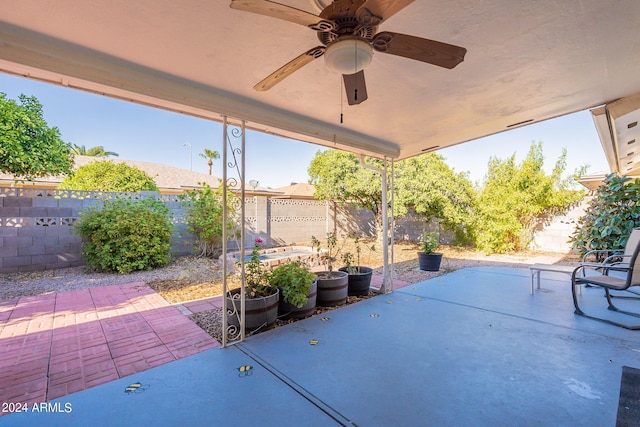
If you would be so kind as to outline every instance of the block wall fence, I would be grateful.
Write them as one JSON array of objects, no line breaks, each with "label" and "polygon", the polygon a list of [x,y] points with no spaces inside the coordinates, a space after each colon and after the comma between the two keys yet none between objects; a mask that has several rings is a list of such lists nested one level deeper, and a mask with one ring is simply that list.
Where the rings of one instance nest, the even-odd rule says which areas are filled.
[{"label": "block wall fence", "polygon": [[[36,271],[84,265],[82,257],[82,239],[74,232],[74,226],[82,210],[92,206],[100,206],[106,199],[125,198],[137,200],[150,197],[164,201],[169,209],[173,218],[172,255],[177,256],[193,254],[195,239],[188,231],[184,219],[185,210],[176,195],[163,195],[156,192],[121,193],[33,188],[0,188],[0,274]],[[309,243],[313,235],[322,240],[328,232],[335,232],[339,235],[354,233],[365,236],[375,236],[375,222],[372,214],[364,209],[348,206],[338,206],[333,202],[297,199],[279,199],[258,196],[245,198],[246,246],[251,248],[256,237],[262,238],[268,246],[276,246]],[[548,227],[536,236],[537,249],[555,252],[568,252],[569,246],[566,242],[573,229],[573,220],[581,214],[580,207],[570,213],[567,220],[563,218],[553,219]],[[395,222],[395,235],[397,240],[418,240],[423,232],[434,229],[434,225],[426,223],[420,216],[409,214]],[[447,244],[447,236],[443,234],[443,240]]]}]

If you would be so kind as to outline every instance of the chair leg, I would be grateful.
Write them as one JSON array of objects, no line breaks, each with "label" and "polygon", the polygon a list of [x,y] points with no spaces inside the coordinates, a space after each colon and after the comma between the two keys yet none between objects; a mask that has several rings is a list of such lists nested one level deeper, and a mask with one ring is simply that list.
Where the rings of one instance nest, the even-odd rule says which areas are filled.
[{"label": "chair leg", "polygon": [[623,310],[619,309],[618,307],[613,304],[612,299],[613,297],[610,292],[609,289],[605,288],[605,293],[608,303],[609,304],[608,309],[619,313],[636,317],[640,317],[640,313]]},{"label": "chair leg", "polygon": [[[575,309],[574,312],[576,314],[590,319],[595,320],[615,326],[630,330],[640,330],[640,325],[629,325],[611,320],[594,316],[588,315],[579,307],[578,298],[576,294],[576,288],[581,285],[572,284],[572,295]],[[629,314],[625,312],[618,309],[612,304],[610,295],[608,289],[605,288],[605,292],[609,303],[609,308],[621,313]]]},{"label": "chair leg", "polygon": [[636,300],[640,299],[640,293],[636,291],[633,291],[628,289],[623,292],[628,293],[635,295],[636,296],[621,295],[617,295],[611,294],[611,298],[624,299],[632,299]]},{"label": "chair leg", "polygon": [[572,295],[573,299],[574,307],[575,308],[574,313],[580,315],[585,315],[583,311],[579,308],[578,298],[576,294],[576,288],[577,288],[582,285],[572,283]]}]

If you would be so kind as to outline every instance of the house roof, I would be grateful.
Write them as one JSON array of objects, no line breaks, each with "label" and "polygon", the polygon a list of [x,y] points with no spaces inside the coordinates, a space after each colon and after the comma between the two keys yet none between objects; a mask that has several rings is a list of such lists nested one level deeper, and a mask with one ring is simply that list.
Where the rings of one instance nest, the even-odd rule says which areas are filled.
[{"label": "house roof", "polygon": [[[103,158],[97,157],[76,155],[75,160],[74,169],[98,161],[110,161],[116,163],[123,163],[141,170],[148,174],[154,181],[162,193],[181,193],[186,190],[201,187],[204,182],[214,189],[219,186],[220,178],[215,176],[174,167],[157,163],[129,160],[117,158]],[[32,182],[29,182],[28,185],[55,187],[61,183],[65,176],[47,176],[49,177],[37,178]],[[11,185],[16,181],[13,175],[0,173],[0,184]],[[247,192],[252,193],[273,194],[274,192],[264,188],[260,187],[253,189],[247,187]]]},{"label": "house roof", "polygon": [[299,198],[313,199],[314,197],[315,189],[314,185],[307,183],[295,183],[295,182],[288,186],[280,187],[274,190],[283,194],[275,197],[282,198]]},{"label": "house roof", "polygon": [[[320,44],[315,32],[276,13],[266,16],[230,8],[230,0],[205,1],[126,0],[73,0],[51,4],[35,0],[0,0],[0,71],[215,120],[246,121],[248,128],[359,153],[400,159],[589,108],[594,108],[640,92],[640,2],[634,0],[565,1],[547,0],[436,1],[432,0],[388,2],[365,0],[364,7],[376,10],[383,4],[407,5],[381,23],[379,30],[438,40],[468,49],[464,61],[452,70],[376,51],[365,73],[369,100],[350,107],[345,100],[340,76],[327,69],[322,58],[311,62],[266,92],[252,89],[257,82],[302,53]],[[277,0],[300,11],[293,16],[318,15],[330,0]],[[234,0],[239,3],[276,7],[275,2],[263,0]]]}]

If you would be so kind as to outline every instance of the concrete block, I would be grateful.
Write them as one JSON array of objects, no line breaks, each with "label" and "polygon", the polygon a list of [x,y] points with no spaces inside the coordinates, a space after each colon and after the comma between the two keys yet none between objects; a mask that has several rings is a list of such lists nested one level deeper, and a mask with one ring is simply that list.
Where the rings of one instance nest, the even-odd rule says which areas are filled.
[{"label": "concrete block", "polygon": [[29,236],[20,236],[20,234],[15,238],[6,238],[14,240],[15,244],[18,248],[22,248],[32,246],[34,241],[33,237]]},{"label": "concrete block", "polygon": [[12,257],[4,257],[3,260],[3,268],[16,267],[18,267],[32,264],[31,256],[14,256]]},{"label": "concrete block", "polygon": [[0,247],[0,257],[4,258],[5,257],[13,257],[18,255],[18,249],[17,245],[6,242],[6,237],[3,241],[3,246]]},{"label": "concrete block", "polygon": [[58,207],[60,202],[59,199],[58,199],[51,197],[37,197],[33,199],[32,198],[32,203],[33,207],[42,207],[53,208]]},{"label": "concrete block", "polygon": [[14,237],[18,235],[18,232],[19,228],[15,227],[0,227],[0,236],[3,237]]},{"label": "concrete block", "polygon": [[36,255],[32,256],[32,263],[35,264],[44,266],[50,264],[54,264],[58,262],[58,256],[55,254],[50,254],[48,255]]},{"label": "concrete block", "polygon": [[0,217],[5,218],[10,218],[19,217],[20,215],[20,208],[18,207],[5,207],[7,206],[0,208]]},{"label": "concrete block", "polygon": [[20,208],[19,209],[21,218],[22,217],[44,217],[48,216],[47,213],[48,208],[42,207],[22,207]]},{"label": "concrete block", "polygon": [[67,207],[61,208],[63,207],[49,207],[51,208],[47,208],[47,214],[44,216],[53,217],[71,217],[75,216],[72,208]]},{"label": "concrete block", "polygon": [[17,273],[18,271],[18,267],[16,266],[10,267],[6,267],[2,266],[1,268],[0,266],[0,273],[4,274],[8,274]]},{"label": "concrete block", "polygon": [[17,232],[17,236],[24,237],[32,237],[41,238],[45,236],[47,227],[41,226],[30,226],[28,227],[20,227],[16,228]]},{"label": "concrete block", "polygon": [[75,235],[67,235],[63,236],[59,236],[57,240],[59,244],[64,245],[70,245],[81,244],[82,240],[81,236]]},{"label": "concrete block", "polygon": [[30,245],[28,246],[22,247],[18,247],[18,256],[35,255],[43,255],[45,252],[45,246],[43,245]]},{"label": "concrete block", "polygon": [[74,227],[66,225],[53,225],[55,226],[41,227],[45,229],[45,236],[49,237],[58,236],[56,237],[74,235]]},{"label": "concrete block", "polygon": [[26,197],[12,196],[4,197],[4,201],[3,206],[6,207],[19,207],[17,208],[26,207],[31,207],[33,199]]}]

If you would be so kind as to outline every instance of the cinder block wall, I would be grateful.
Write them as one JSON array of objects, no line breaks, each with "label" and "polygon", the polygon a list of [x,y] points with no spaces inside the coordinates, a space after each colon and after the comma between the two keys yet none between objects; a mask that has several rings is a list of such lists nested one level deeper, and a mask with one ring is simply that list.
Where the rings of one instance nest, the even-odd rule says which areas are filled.
[{"label": "cinder block wall", "polygon": [[81,254],[82,248],[82,240],[75,232],[73,226],[77,220],[81,211],[91,206],[101,205],[105,199],[112,199],[116,197],[126,197],[136,199],[151,197],[164,199],[176,221],[174,232],[172,238],[172,254],[177,255],[192,253],[194,238],[187,230],[182,220],[184,210],[174,196],[162,196],[155,192],[127,193],[113,193],[27,188],[0,188],[0,273],[10,273],[36,271],[84,265]]},{"label": "cinder block wall", "polygon": [[[27,188],[0,188],[0,273],[26,272],[83,265],[81,253],[82,241],[74,232],[74,225],[83,209],[102,204],[103,200],[124,197],[136,199],[154,197],[164,201],[170,209],[175,227],[172,239],[172,254],[176,256],[192,254],[196,239],[188,232],[184,217],[185,211],[177,197],[172,195],[160,195],[155,192],[127,193],[113,193]],[[245,246],[251,248],[256,237],[263,238],[266,247],[310,242],[312,235],[323,241],[329,231],[342,236],[353,233],[363,236],[375,236],[375,222],[372,214],[366,210],[352,206],[340,207],[331,202],[289,199],[272,199],[265,197],[250,197],[245,200]],[[547,227],[537,233],[534,244],[536,249],[554,252],[569,252],[570,246],[567,241],[575,226],[575,221],[585,211],[586,201],[564,216],[551,218]],[[395,221],[395,240],[419,240],[424,232],[438,230],[437,223],[426,223],[421,216],[411,213]],[[442,232],[441,239],[443,243],[450,243],[453,236]],[[229,248],[237,246],[233,241]]]}]

